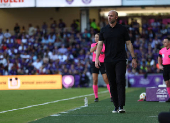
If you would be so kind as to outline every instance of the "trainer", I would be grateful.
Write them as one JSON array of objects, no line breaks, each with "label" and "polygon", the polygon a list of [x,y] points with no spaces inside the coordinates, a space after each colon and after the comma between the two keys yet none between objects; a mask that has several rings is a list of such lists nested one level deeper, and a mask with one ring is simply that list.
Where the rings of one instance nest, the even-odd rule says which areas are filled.
[{"label": "trainer", "polygon": [[[168,95],[169,93],[169,98],[170,96],[170,38],[165,38],[163,41],[164,48],[162,48],[159,52],[158,60],[159,68],[159,69],[163,70],[163,77],[166,84]],[[169,102],[170,102],[170,98],[166,101]]]},{"label": "trainer", "polygon": [[117,112],[121,113],[125,113],[125,111],[123,108],[124,105],[125,107],[125,83],[126,63],[126,58],[125,43],[132,56],[132,67],[135,68],[137,67],[136,59],[134,53],[133,47],[127,30],[123,25],[117,23],[118,15],[118,14],[115,10],[111,10],[108,14],[108,22],[109,24],[101,29],[100,33],[99,40],[96,53],[95,65],[98,69],[100,64],[99,57],[99,56],[103,46],[103,41],[105,45],[105,57],[104,62],[106,70],[107,75],[109,80],[111,95],[112,95],[115,108],[112,112],[113,113],[117,113]]}]

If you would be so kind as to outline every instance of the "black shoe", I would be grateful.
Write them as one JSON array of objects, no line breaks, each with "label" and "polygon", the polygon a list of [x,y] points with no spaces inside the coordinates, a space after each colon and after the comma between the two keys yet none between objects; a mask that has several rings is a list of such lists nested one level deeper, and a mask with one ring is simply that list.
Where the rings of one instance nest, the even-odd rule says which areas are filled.
[{"label": "black shoe", "polygon": [[95,98],[94,102],[98,102],[98,98]]},{"label": "black shoe", "polygon": [[114,107],[116,108],[111,112],[114,113],[118,113],[118,107]]},{"label": "black shoe", "polygon": [[113,98],[111,96],[111,102],[113,102]]},{"label": "black shoe", "polygon": [[118,113],[125,113],[125,109],[124,111],[123,107],[119,107]]},{"label": "black shoe", "polygon": [[165,102],[170,102],[170,97],[169,99]]}]

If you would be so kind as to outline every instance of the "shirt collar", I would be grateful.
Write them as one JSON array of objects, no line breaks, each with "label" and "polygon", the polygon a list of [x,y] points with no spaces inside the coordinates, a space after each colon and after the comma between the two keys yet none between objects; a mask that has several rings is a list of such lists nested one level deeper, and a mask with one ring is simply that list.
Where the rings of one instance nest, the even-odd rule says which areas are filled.
[{"label": "shirt collar", "polygon": [[110,28],[114,28],[118,26],[118,23],[115,23],[117,24],[113,27],[112,27],[108,24],[109,29]]}]

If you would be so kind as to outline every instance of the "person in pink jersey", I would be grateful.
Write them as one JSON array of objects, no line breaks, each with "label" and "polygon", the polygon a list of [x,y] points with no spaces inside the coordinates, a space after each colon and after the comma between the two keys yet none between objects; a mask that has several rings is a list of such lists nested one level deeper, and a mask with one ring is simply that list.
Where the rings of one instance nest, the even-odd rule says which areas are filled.
[{"label": "person in pink jersey", "polygon": [[[167,87],[167,91],[169,95],[169,98],[170,96],[170,38],[165,38],[163,41],[164,48],[162,48],[159,52],[158,60],[159,68],[159,69],[163,70],[163,77]],[[170,98],[167,100],[167,102],[170,102]]]},{"label": "person in pink jersey", "polygon": [[[95,37],[95,42],[97,43],[92,43],[91,46],[90,52],[93,53],[93,57],[91,66],[93,81],[93,89],[95,97],[95,100],[93,101],[98,102],[98,84],[97,86],[98,82],[98,77],[99,71],[101,72],[103,79],[107,86],[108,91],[110,92],[110,87],[106,72],[104,64],[105,52],[105,46],[103,43],[103,48],[99,57],[99,60],[101,64],[102,65],[98,68],[95,67],[95,64],[96,50],[99,38],[99,34],[96,34]],[[112,98],[111,98],[111,102],[113,102]],[[111,94],[109,95],[111,96]]]}]

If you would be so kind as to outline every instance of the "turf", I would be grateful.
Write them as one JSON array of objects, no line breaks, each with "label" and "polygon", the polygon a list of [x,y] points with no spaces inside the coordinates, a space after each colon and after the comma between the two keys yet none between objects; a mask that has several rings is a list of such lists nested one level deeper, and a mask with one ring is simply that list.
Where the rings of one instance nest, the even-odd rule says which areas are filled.
[{"label": "turf", "polygon": [[[88,96],[89,106],[74,111],[70,111],[64,115],[59,112],[67,111],[84,105],[83,101],[84,97],[70,100],[63,101],[51,104],[40,106],[30,108],[26,109],[9,112],[4,113],[0,115],[0,123],[24,123],[28,122],[35,123],[68,123],[66,122],[73,123],[105,123],[105,122],[109,123],[113,122],[118,123],[158,123],[158,119],[157,117],[160,112],[165,111],[169,111],[169,103],[149,102],[137,102],[140,94],[146,90],[143,88],[128,88],[126,91],[126,104],[125,108],[126,112],[125,114],[112,114],[111,112],[114,108],[113,104],[110,102],[109,93],[105,93],[99,94],[99,102],[94,103],[94,96]],[[0,112],[3,111],[20,108],[31,105],[39,104],[52,101],[73,97],[93,93],[92,88],[78,88],[74,89],[50,90],[44,90],[10,91],[0,91],[0,106]],[[99,88],[99,91],[103,91],[108,90],[105,88]],[[49,116],[54,114],[60,114],[60,116]]]},{"label": "turf", "polygon": [[[77,96],[89,94],[93,93],[93,92],[92,88],[76,88],[75,89],[71,89],[51,90],[16,90],[4,91],[0,91],[0,112],[3,111],[14,109],[16,109],[32,105],[41,104],[47,102],[69,98]],[[74,99],[73,100],[63,101],[51,104],[40,106],[30,108],[21,110],[11,111],[13,112],[0,113],[0,123],[24,123],[48,116],[53,114],[56,113],[74,108],[81,106],[84,104],[84,97],[80,98]],[[105,88],[100,88],[99,91],[104,91],[107,89]],[[103,98],[103,99],[108,98],[109,94],[110,93],[104,94],[108,96],[104,97]],[[92,100],[90,101],[89,99],[89,103],[92,102],[93,96],[92,96],[88,98]]]}]

